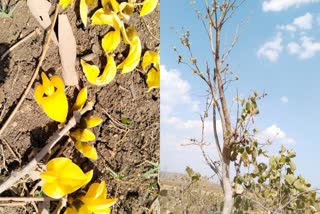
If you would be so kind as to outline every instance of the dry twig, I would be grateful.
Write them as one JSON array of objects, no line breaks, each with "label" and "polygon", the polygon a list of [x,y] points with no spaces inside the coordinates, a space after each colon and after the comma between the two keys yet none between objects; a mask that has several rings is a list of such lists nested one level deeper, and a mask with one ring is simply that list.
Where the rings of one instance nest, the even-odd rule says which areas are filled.
[{"label": "dry twig", "polygon": [[35,202],[33,201],[37,202],[50,201],[58,200],[60,199],[55,199],[48,197],[0,197],[0,202]]},{"label": "dry twig", "polygon": [[1,62],[10,52],[11,52],[20,45],[31,38],[32,36],[36,35],[40,35],[41,33],[40,29],[38,28],[37,28],[32,32],[30,33],[25,37],[15,44],[13,46],[3,53],[0,59]]},{"label": "dry twig", "polygon": [[54,30],[54,28],[59,11],[59,4],[58,6],[57,4],[56,9],[50,30],[47,37],[46,42],[44,46],[43,51],[42,53],[37,67],[33,74],[33,75],[26,89],[22,95],[20,99],[12,112],[9,117],[5,122],[1,128],[0,131],[0,138],[2,134],[19,109],[30,90],[38,74],[44,60],[47,52],[49,48],[49,45],[51,40],[51,36]]},{"label": "dry twig", "polygon": [[64,128],[60,130],[55,133],[48,139],[48,143],[21,171],[14,173],[10,174],[12,175],[0,185],[0,194],[4,191],[9,188],[16,182],[21,178],[33,170],[40,161],[51,149],[71,128],[73,128],[80,119],[81,115],[82,115],[93,108],[94,103],[92,102],[88,102],[84,108],[79,112],[75,112],[73,116],[69,121]]}]

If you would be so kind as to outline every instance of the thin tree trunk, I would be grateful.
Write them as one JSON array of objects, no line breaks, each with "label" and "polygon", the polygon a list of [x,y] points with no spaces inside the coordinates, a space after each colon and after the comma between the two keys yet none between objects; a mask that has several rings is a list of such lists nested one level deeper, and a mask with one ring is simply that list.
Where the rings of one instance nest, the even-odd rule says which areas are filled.
[{"label": "thin tree trunk", "polygon": [[219,26],[216,30],[216,34],[215,67],[216,65],[215,75],[218,85],[218,89],[220,97],[223,116],[222,127],[223,125],[223,138],[224,138],[222,158],[222,179],[223,183],[224,199],[223,214],[230,214],[232,211],[234,201],[233,198],[233,191],[230,179],[229,171],[230,163],[230,139],[228,135],[230,134],[232,130],[230,117],[229,115],[226,98],[225,97],[223,85],[223,81],[221,77],[221,70],[220,47],[220,37],[221,29]]},{"label": "thin tree trunk", "polygon": [[225,155],[223,155],[222,172],[223,187],[224,195],[224,199],[223,214],[230,214],[232,211],[233,206],[234,202],[233,195],[233,191],[230,179],[229,171],[230,171],[229,167],[230,165],[230,161],[229,157],[225,157]]}]

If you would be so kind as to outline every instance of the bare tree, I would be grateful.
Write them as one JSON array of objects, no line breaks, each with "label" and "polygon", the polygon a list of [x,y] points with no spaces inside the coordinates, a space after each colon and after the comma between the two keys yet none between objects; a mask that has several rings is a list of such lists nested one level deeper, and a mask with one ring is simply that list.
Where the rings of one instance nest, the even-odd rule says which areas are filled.
[{"label": "bare tree", "polygon": [[[231,213],[234,202],[233,195],[233,190],[230,176],[231,148],[233,144],[237,143],[238,138],[237,129],[238,126],[232,127],[231,119],[225,92],[225,88],[227,84],[234,80],[228,69],[229,65],[225,61],[238,40],[238,34],[237,32],[228,50],[222,51],[221,44],[221,35],[225,25],[239,7],[245,0],[222,0],[224,1],[212,0],[210,3],[206,0],[204,0],[205,6],[205,12],[196,11],[198,17],[201,22],[209,40],[211,53],[213,64],[210,68],[208,61],[206,64],[206,72],[201,71],[200,67],[197,60],[192,51],[191,44],[189,38],[190,34],[187,30],[180,39],[183,45],[188,49],[189,59],[186,60],[183,55],[179,55],[178,62],[185,64],[196,74],[203,80],[208,87],[209,99],[207,102],[205,113],[201,118],[202,124],[204,123],[204,118],[208,116],[208,110],[212,115],[214,142],[217,149],[219,161],[213,162],[204,150],[205,143],[203,137],[204,125],[202,128],[202,135],[201,140],[197,140],[193,139],[191,143],[199,145],[203,155],[207,163],[213,171],[217,174],[224,193],[224,200],[223,213],[227,214]],[[218,127],[217,120],[221,120],[222,131],[223,135],[221,144],[218,134]]]},{"label": "bare tree", "polygon": [[[198,145],[207,164],[217,176],[224,193],[222,213],[227,214],[232,213],[234,206],[248,211],[250,204],[256,204],[269,211],[277,213],[299,209],[312,213],[316,210],[315,206],[316,200],[316,192],[303,177],[294,175],[295,166],[291,158],[295,157],[295,152],[287,150],[283,146],[278,156],[269,156],[267,151],[262,148],[272,142],[258,142],[256,129],[252,127],[255,116],[260,113],[256,102],[267,95],[264,92],[260,97],[257,92],[246,98],[242,98],[237,94],[234,100],[237,104],[235,118],[230,116],[231,109],[228,105],[226,94],[226,90],[230,83],[239,79],[233,72],[229,71],[229,65],[226,61],[237,42],[239,34],[237,29],[229,48],[222,50],[221,45],[221,34],[227,22],[244,2],[246,0],[212,0],[209,5],[208,0],[204,0],[206,10],[202,13],[196,9],[196,13],[207,35],[210,46],[211,57],[202,67],[193,52],[190,40],[190,32],[186,31],[180,38],[181,43],[187,50],[187,54],[182,55],[175,49],[178,55],[178,62],[187,65],[193,73],[200,77],[207,87],[207,100],[204,112],[200,117],[202,124],[201,139],[191,139],[189,145]],[[208,119],[212,122],[214,141],[207,143],[204,138],[205,122],[209,115],[213,117]],[[212,143],[216,146],[217,152],[217,161],[212,160],[205,147]],[[259,163],[258,156],[264,156],[269,158],[269,167],[264,163]],[[230,173],[231,162],[235,165],[236,174],[232,179]],[[218,134],[218,120],[221,120],[222,138]],[[249,171],[244,174],[240,172],[241,167],[246,167]],[[262,198],[266,201],[256,201]]]}]

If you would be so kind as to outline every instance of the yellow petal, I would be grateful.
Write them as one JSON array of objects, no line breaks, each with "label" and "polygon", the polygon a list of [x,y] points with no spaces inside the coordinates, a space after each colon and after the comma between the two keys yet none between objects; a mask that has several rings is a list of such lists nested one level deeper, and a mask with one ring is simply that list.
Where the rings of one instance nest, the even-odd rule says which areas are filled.
[{"label": "yellow petal", "polygon": [[156,68],[151,68],[148,73],[147,76],[146,82],[148,86],[148,91],[149,91],[154,88],[159,88],[160,86],[160,70],[154,69]]},{"label": "yellow petal", "polygon": [[58,76],[54,75],[56,76],[52,76],[50,80],[52,85],[58,89],[56,90],[59,90],[64,91],[65,87],[65,86],[62,79]]},{"label": "yellow petal", "polygon": [[59,2],[59,6],[60,4],[64,10],[67,6],[72,4],[72,0],[60,0]]},{"label": "yellow petal", "polygon": [[126,18],[124,19],[129,20],[130,16],[133,14],[134,10],[134,5],[131,3],[127,2],[123,2],[121,3],[120,4],[119,9],[119,13],[121,17],[122,18]]},{"label": "yellow petal", "polygon": [[[47,165],[47,170],[39,175],[44,181],[42,188],[45,194],[53,198],[57,199],[62,197],[75,191],[81,187],[87,184],[91,179],[93,174],[93,170],[86,173],[83,173],[79,166],[78,166],[69,159],[67,158],[56,158],[49,161]],[[51,178],[55,176],[55,179]]]},{"label": "yellow petal", "polygon": [[131,43],[129,53],[127,57],[122,63],[117,66],[118,69],[122,69],[122,72],[120,73],[126,73],[130,72],[136,68],[136,67],[139,63],[141,55],[141,44],[138,34],[134,28],[130,27],[128,27],[126,31],[129,39]]},{"label": "yellow petal", "polygon": [[66,120],[68,112],[68,103],[67,98],[64,92],[64,91],[57,90],[55,93],[50,96],[46,97],[43,97],[41,100],[41,105],[44,111],[47,115],[49,117],[54,120],[59,122],[63,122]]},{"label": "yellow petal", "polygon": [[118,11],[119,13],[119,3],[115,0],[101,0],[102,5],[105,10],[109,11],[111,10],[117,13]]},{"label": "yellow petal", "polygon": [[107,191],[105,181],[100,182],[102,183],[95,183],[91,184],[85,196],[83,197],[90,198],[95,198],[93,199],[100,198],[106,198],[107,196]]},{"label": "yellow petal", "polygon": [[100,86],[108,84],[115,78],[117,70],[115,62],[112,56],[107,56],[107,65],[105,67],[103,72],[101,76],[98,77],[96,81],[96,85]]},{"label": "yellow petal", "polygon": [[39,105],[41,105],[43,101],[44,91],[44,89],[42,85],[37,85],[34,91],[34,97],[36,101]]},{"label": "yellow petal", "polygon": [[86,61],[81,60],[81,64],[83,68],[83,72],[84,72],[86,77],[89,83],[99,86],[105,85],[109,83],[115,78],[116,72],[117,70],[116,65],[112,56],[107,56],[107,64],[102,74],[98,77],[99,73],[99,69],[98,67],[94,65],[90,65],[85,62]]},{"label": "yellow petal", "polygon": [[147,70],[145,70],[147,66],[153,63],[154,64],[160,64],[160,58],[158,53],[153,51],[146,51],[143,57],[143,60],[141,64],[143,71],[147,72],[145,71]]},{"label": "yellow petal", "polygon": [[109,199],[97,198],[98,199],[92,198],[82,197],[81,200],[85,205],[88,209],[89,210],[94,213],[105,211],[107,210],[118,201],[117,200],[116,198]]},{"label": "yellow petal", "polygon": [[81,58],[81,63],[83,70],[84,73],[89,83],[94,84],[95,84],[97,78],[100,72],[98,67],[94,65],[91,65],[87,63],[83,60]]},{"label": "yellow petal", "polygon": [[82,109],[82,108],[84,105],[87,99],[87,87],[83,87],[85,88],[82,88],[79,92],[77,97],[76,100],[75,104],[73,105],[73,109],[71,110],[76,111]]},{"label": "yellow petal", "polygon": [[90,145],[85,142],[83,142],[77,141],[75,144],[76,149],[84,155],[84,156],[94,160],[97,160],[98,157],[97,152],[94,146],[92,145]]},{"label": "yellow petal", "polygon": [[65,210],[64,214],[79,214],[75,211],[70,207],[69,207]]},{"label": "yellow petal", "polygon": [[154,10],[158,3],[158,0],[146,0],[141,4],[143,4],[142,8],[140,12],[140,16],[144,16],[149,14],[150,13]]},{"label": "yellow petal", "polygon": [[84,142],[93,141],[95,140],[95,136],[93,132],[88,129],[81,129],[79,128],[74,131],[70,132],[70,136],[76,140],[74,141],[79,141]]},{"label": "yellow petal", "polygon": [[[92,213],[89,209],[88,211],[87,207],[84,205],[80,207],[77,214],[92,214]],[[108,213],[93,213],[96,214],[110,214]]]},{"label": "yellow petal", "polygon": [[127,44],[131,44],[130,38],[129,40],[125,27],[124,26],[123,20],[122,22],[119,17],[116,14],[113,18],[114,22],[113,20],[113,27],[116,29],[120,29],[123,41]]},{"label": "yellow petal", "polygon": [[92,23],[90,24],[95,25],[103,25],[105,24],[113,26],[114,22],[114,13],[106,13],[104,9],[102,7],[95,12],[91,18]]},{"label": "yellow petal", "polygon": [[80,17],[85,27],[87,26],[87,20],[88,12],[88,8],[86,0],[80,0]]},{"label": "yellow petal", "polygon": [[108,52],[113,52],[118,46],[121,40],[120,31],[120,29],[116,29],[118,30],[108,32],[103,38],[102,41],[102,46],[103,50],[107,53]]},{"label": "yellow petal", "polygon": [[97,4],[97,0],[86,0],[86,4],[91,7],[95,7]]},{"label": "yellow petal", "polygon": [[43,71],[41,74],[42,84],[44,89],[44,93],[48,96],[51,96],[55,91],[54,87],[51,83],[51,82],[47,76]]},{"label": "yellow petal", "polygon": [[98,117],[85,117],[84,120],[85,120],[85,124],[86,128],[91,128],[96,126],[102,123],[103,119],[102,121],[102,118]]}]

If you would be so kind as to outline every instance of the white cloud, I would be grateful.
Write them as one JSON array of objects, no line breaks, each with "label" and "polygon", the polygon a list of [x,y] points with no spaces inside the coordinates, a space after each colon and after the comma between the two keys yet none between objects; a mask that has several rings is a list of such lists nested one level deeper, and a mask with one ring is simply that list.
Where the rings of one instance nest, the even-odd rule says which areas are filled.
[{"label": "white cloud", "polygon": [[293,25],[297,26],[298,28],[307,30],[312,29],[312,25],[313,17],[310,13],[306,13],[305,15],[295,18],[293,22]]},{"label": "white cloud", "polygon": [[302,36],[300,40],[301,40],[301,44],[299,45],[298,43],[294,42],[289,43],[288,46],[288,50],[289,54],[292,54],[299,55],[297,56],[301,59],[307,59],[311,58],[320,51],[320,42],[316,42],[313,38],[306,36]]},{"label": "white cloud", "polygon": [[316,19],[316,23],[317,23],[319,27],[320,25],[320,15],[318,15]]},{"label": "white cloud", "polygon": [[298,30],[308,30],[312,29],[313,19],[313,18],[312,14],[308,13],[305,14],[305,15],[295,18],[291,24],[283,25],[278,26],[278,29],[285,30],[291,32],[295,32]]},{"label": "white cloud", "polygon": [[271,62],[275,62],[279,58],[279,54],[281,53],[283,48],[281,42],[282,44],[282,35],[281,33],[277,33],[276,37],[271,41],[266,42],[258,51],[257,54],[258,57],[265,57],[271,61]]},{"label": "white cloud", "polygon": [[299,53],[301,48],[299,44],[295,42],[289,42],[287,47],[288,47],[289,54],[297,54]]},{"label": "white cloud", "polygon": [[312,57],[318,52],[320,52],[320,42],[315,42],[313,38],[305,36],[301,38],[302,42],[301,46],[303,50],[299,53],[299,58],[303,59],[307,59]]},{"label": "white cloud", "polygon": [[264,0],[262,7],[264,12],[278,12],[289,9],[289,8],[294,7],[299,7],[302,5],[312,3],[320,2],[320,0]]},{"label": "white cloud", "polygon": [[282,25],[278,26],[277,25],[278,29],[283,30],[294,32],[298,29],[295,28],[297,27],[291,24],[286,24],[288,25]]},{"label": "white cloud", "polygon": [[165,66],[161,65],[161,113],[164,113],[166,115],[170,113],[176,106],[181,105],[187,106],[194,111],[198,111],[199,106],[199,102],[191,98],[190,93],[191,87],[187,80],[182,79],[180,72],[176,70],[167,70]]},{"label": "white cloud", "polygon": [[279,142],[285,144],[294,144],[296,143],[294,139],[289,137],[287,137],[286,133],[280,129],[277,125],[274,124],[265,129],[260,133],[259,133],[256,135],[257,139],[261,141],[261,142],[265,142],[269,140],[269,141],[274,142]]},{"label": "white cloud", "polygon": [[[174,128],[178,129],[182,129],[189,132],[190,134],[190,131],[195,130],[198,132],[200,132],[202,127],[202,123],[200,119],[183,119],[172,116],[164,118],[163,122],[169,124]],[[213,124],[212,124],[211,120],[206,120],[204,124],[204,132],[207,133],[212,132],[213,128]],[[221,121],[219,120],[217,120],[217,128],[218,134],[222,134],[222,128]]]},{"label": "white cloud", "polygon": [[284,96],[283,96],[280,98],[281,102],[285,104],[289,102],[289,101],[288,97]]}]

